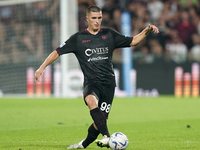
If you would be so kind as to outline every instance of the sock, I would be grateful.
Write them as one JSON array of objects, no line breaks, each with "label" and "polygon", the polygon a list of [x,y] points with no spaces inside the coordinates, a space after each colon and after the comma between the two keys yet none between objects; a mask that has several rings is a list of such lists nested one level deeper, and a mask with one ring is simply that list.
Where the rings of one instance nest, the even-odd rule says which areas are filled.
[{"label": "sock", "polygon": [[110,135],[108,131],[106,118],[99,108],[96,108],[92,110],[91,109],[90,113],[94,122],[97,127],[99,132],[104,136],[105,135],[107,135],[107,137],[110,137]]},{"label": "sock", "polygon": [[88,129],[88,133],[87,137],[83,142],[82,144],[84,148],[85,148],[97,138],[99,134],[99,131],[95,129],[93,123]]}]

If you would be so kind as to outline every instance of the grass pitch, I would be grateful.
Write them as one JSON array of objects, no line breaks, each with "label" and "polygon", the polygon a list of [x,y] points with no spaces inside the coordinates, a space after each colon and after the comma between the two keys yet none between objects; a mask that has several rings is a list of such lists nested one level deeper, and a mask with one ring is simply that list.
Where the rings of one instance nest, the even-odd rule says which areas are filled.
[{"label": "grass pitch", "polygon": [[[115,98],[109,115],[108,126],[111,134],[118,131],[126,134],[129,140],[129,145],[127,150],[200,150],[200,98],[195,99],[191,98],[182,98],[178,99],[171,96],[162,96],[157,98]],[[76,99],[58,99],[52,98],[36,99],[4,98],[0,98],[0,150],[64,150],[71,144],[77,143],[86,137],[88,127],[92,122],[88,108],[86,107],[82,98]],[[102,150],[108,148],[99,148],[93,143],[86,149],[95,150]],[[99,136],[100,139],[103,136]]]}]

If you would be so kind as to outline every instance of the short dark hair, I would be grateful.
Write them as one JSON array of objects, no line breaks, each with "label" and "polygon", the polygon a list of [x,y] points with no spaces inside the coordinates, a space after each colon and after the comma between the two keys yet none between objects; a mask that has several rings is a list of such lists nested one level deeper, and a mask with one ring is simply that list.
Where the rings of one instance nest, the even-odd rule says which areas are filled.
[{"label": "short dark hair", "polygon": [[92,5],[94,6],[89,6],[86,12],[86,16],[89,16],[87,15],[91,12],[100,12],[101,10],[98,6]]}]

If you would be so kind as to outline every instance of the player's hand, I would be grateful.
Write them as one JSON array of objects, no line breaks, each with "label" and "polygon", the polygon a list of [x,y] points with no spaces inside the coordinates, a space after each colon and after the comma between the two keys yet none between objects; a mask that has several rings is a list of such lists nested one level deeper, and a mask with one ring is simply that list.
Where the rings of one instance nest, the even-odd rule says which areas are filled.
[{"label": "player's hand", "polygon": [[40,82],[38,81],[40,81],[40,77],[43,75],[44,71],[45,70],[39,69],[35,71],[35,77],[36,81]]},{"label": "player's hand", "polygon": [[154,25],[149,24],[147,28],[148,31],[153,31],[151,32],[158,34],[156,33],[160,33],[159,32],[158,28]]}]

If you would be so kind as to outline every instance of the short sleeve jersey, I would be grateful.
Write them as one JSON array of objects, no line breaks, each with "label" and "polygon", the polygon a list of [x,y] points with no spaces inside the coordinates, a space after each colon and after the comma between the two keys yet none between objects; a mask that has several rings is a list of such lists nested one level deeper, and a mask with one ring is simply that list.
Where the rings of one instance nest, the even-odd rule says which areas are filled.
[{"label": "short sleeve jersey", "polygon": [[112,57],[113,51],[117,48],[130,47],[130,45],[132,41],[132,37],[127,37],[109,28],[102,28],[96,35],[90,34],[87,30],[78,32],[73,35],[56,49],[59,55],[65,54],[68,53],[74,53],[78,60],[84,76],[84,86],[95,83],[110,85],[116,86],[115,79],[112,62]]}]

